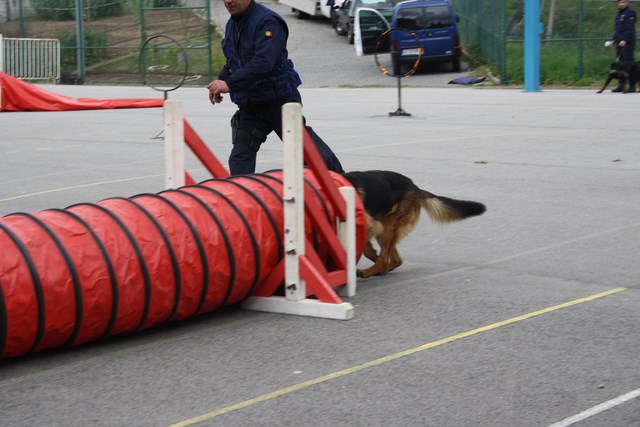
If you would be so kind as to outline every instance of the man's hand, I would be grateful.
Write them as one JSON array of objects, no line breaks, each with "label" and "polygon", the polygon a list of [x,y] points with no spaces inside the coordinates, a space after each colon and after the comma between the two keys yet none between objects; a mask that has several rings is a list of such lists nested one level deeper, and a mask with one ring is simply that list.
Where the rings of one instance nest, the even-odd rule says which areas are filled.
[{"label": "man's hand", "polygon": [[214,80],[208,85],[209,95],[210,102],[214,105],[223,101],[222,94],[231,92],[229,88],[225,81],[221,80]]}]

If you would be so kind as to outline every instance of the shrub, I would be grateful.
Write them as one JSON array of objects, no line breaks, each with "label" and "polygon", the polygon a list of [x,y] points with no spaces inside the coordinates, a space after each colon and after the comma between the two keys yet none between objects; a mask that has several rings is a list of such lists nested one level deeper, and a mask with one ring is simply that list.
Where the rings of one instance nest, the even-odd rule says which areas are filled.
[{"label": "shrub", "polygon": [[[85,64],[89,65],[97,63],[107,58],[107,38],[105,33],[88,32],[84,34],[85,40]],[[57,37],[60,41],[61,49],[61,63],[65,66],[77,66],[77,61],[76,53],[77,45],[77,40],[75,32],[67,30],[57,35]]]},{"label": "shrub", "polygon": [[38,18],[44,20],[62,21],[75,19],[75,0],[32,0],[32,6],[34,9]]},{"label": "shrub", "polygon": [[[62,21],[69,20],[74,20],[76,17],[76,0],[32,0],[32,5],[38,18],[44,20]],[[83,13],[84,18],[95,19],[123,15],[124,9],[121,1],[107,0],[93,0],[89,3],[85,1]]]},{"label": "shrub", "polygon": [[171,7],[180,6],[181,2],[180,0],[153,0],[153,7]]}]

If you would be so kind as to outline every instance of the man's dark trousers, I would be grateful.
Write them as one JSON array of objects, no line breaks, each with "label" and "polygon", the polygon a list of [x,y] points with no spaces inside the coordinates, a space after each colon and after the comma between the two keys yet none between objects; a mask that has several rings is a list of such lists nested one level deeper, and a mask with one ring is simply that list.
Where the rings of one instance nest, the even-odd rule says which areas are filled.
[{"label": "man's dark trousers", "polygon": [[[239,175],[255,173],[257,153],[261,145],[273,130],[282,141],[282,102],[265,104],[249,104],[240,108],[232,119],[232,133],[233,147],[229,160],[230,175]],[[316,134],[311,127],[306,126],[306,121],[303,116],[303,123],[329,170],[340,173],[344,173],[342,166],[330,147]]]}]

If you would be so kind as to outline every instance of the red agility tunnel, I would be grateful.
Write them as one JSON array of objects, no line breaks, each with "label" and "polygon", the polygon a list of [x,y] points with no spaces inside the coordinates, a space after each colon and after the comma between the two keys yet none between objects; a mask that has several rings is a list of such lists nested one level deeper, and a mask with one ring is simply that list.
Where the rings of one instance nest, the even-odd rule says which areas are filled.
[{"label": "red agility tunnel", "polygon": [[[271,172],[225,179],[216,179],[155,194],[144,194],[128,198],[109,198],[95,204],[81,203],[62,209],[52,209],[34,213],[13,213],[0,219],[0,359],[15,357],[46,349],[74,346],[120,334],[136,332],[168,322],[187,319],[244,300],[268,276],[283,257],[283,231],[282,172]],[[335,225],[336,215],[314,175],[307,170],[304,178],[315,197],[313,204]],[[357,202],[356,223],[357,256],[361,253],[366,235],[366,220],[361,204]],[[309,239],[323,254],[322,241],[310,225],[305,228]],[[330,174],[337,186],[350,186],[341,175]]]}]

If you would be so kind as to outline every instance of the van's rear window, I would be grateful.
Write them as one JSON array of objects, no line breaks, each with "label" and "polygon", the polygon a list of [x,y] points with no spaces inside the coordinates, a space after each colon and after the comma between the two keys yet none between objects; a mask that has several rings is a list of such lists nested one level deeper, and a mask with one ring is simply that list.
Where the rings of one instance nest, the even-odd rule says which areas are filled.
[{"label": "van's rear window", "polygon": [[427,6],[425,7],[400,9],[397,16],[396,29],[415,30],[450,27],[452,24],[452,18],[446,5],[440,6]]}]

